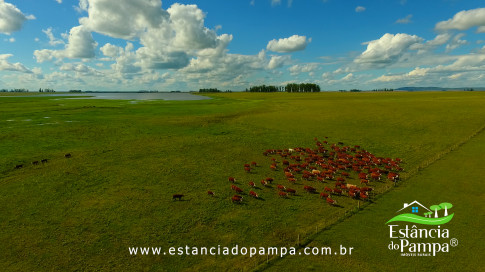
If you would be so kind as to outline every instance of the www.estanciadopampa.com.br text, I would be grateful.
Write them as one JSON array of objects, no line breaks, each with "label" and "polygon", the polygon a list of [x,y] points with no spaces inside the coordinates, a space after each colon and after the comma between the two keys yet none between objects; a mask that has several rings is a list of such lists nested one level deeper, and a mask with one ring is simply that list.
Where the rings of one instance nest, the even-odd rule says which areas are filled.
[{"label": "www.estanciadopampa.com.br text", "polygon": [[353,247],[347,247],[340,245],[339,249],[333,249],[330,247],[306,247],[302,248],[290,247],[241,247],[237,245],[229,247],[224,246],[200,247],[187,246],[170,247],[165,250],[161,247],[129,247],[129,255],[150,255],[154,256],[158,255],[175,256],[247,256],[251,257],[256,256],[278,256],[283,257],[288,255],[291,256],[307,256],[311,255],[316,256],[328,256],[332,255],[336,256],[341,255],[352,255]]}]

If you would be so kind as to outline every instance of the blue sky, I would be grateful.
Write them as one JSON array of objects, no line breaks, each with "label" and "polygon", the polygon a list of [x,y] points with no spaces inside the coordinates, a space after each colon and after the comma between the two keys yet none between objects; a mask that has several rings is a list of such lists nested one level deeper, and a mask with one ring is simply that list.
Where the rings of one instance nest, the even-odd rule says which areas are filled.
[{"label": "blue sky", "polygon": [[189,91],[212,87],[223,89],[242,90],[252,85],[284,85],[290,82],[310,82],[319,84],[323,90],[391,88],[406,86],[485,87],[485,8],[478,1],[434,0],[425,1],[407,0],[348,1],[334,0],[243,0],[169,1],[149,0],[0,0],[0,88],[27,88],[32,91],[41,88],[52,88],[59,91],[66,91],[70,89],[135,91],[140,89]]}]

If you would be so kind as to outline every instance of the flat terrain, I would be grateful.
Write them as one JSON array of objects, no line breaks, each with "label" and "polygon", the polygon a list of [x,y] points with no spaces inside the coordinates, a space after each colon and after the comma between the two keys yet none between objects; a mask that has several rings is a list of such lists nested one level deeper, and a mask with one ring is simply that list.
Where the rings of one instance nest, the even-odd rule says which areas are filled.
[{"label": "flat terrain", "polygon": [[[283,93],[263,94],[245,93],[213,94],[210,101],[130,101],[21,97],[0,98],[0,228],[0,244],[6,245],[0,253],[0,266],[12,270],[126,270],[187,271],[216,269],[248,270],[256,267],[267,258],[179,256],[130,256],[128,247],[215,246],[271,246],[294,245],[299,236],[301,241],[314,240],[315,244],[347,244],[357,249],[357,254],[347,258],[285,258],[272,264],[267,268],[340,268],[344,270],[360,268],[369,270],[408,267],[405,260],[396,261],[388,252],[385,221],[406,201],[449,201],[455,205],[454,234],[464,241],[466,232],[479,227],[477,215],[483,205],[481,191],[473,191],[485,171],[478,163],[483,155],[483,135],[472,137],[485,126],[485,92],[392,92],[387,93],[325,93],[293,94]],[[329,206],[316,195],[302,193],[303,182],[293,185],[300,193],[287,199],[278,197],[276,189],[259,187],[258,192],[263,200],[250,199],[246,194],[242,205],[232,204],[229,198],[235,193],[230,189],[229,176],[236,177],[237,185],[249,192],[247,182],[271,176],[278,183],[290,186],[280,171],[269,169],[270,159],[262,154],[267,149],[283,149],[297,147],[314,147],[314,137],[348,145],[359,145],[377,156],[403,159],[405,182],[394,189],[389,181],[375,184],[382,191],[393,188],[355,215],[315,236],[315,232],[334,223],[356,209],[357,201],[340,196],[339,207]],[[423,267],[444,270],[450,265],[437,259]],[[245,173],[243,165],[252,161],[259,163],[250,173]],[[464,257],[467,253],[464,245],[463,251],[454,251],[452,258]],[[466,267],[476,271],[480,264],[469,260]],[[172,201],[172,194],[185,194],[183,201]],[[48,163],[33,166],[31,162],[48,158]],[[478,242],[469,241],[470,247],[480,250]],[[318,191],[329,185],[315,183]],[[207,190],[215,191],[216,197],[208,197]],[[383,249],[379,238],[384,232]],[[408,262],[422,263],[412,258]]]}]

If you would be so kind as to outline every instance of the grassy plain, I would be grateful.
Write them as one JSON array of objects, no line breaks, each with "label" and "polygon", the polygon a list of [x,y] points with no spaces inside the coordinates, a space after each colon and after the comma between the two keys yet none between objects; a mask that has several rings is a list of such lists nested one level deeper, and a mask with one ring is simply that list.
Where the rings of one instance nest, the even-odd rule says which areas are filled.
[{"label": "grassy plain", "polygon": [[[194,101],[129,101],[20,97],[0,98],[0,244],[6,245],[0,253],[0,266],[12,270],[154,270],[158,271],[233,270],[254,268],[266,258],[179,256],[129,256],[128,246],[155,246],[166,248],[173,246],[274,246],[294,244],[298,236],[303,240],[313,235],[317,226],[325,226],[356,206],[354,201],[342,197],[340,202],[343,208],[330,207],[313,195],[304,194],[286,199],[279,198],[274,190],[260,188],[260,194],[264,200],[248,200],[242,205],[234,205],[228,200],[233,193],[227,181],[228,176],[236,177],[240,186],[247,191],[246,181],[277,175],[268,168],[268,158],[261,153],[269,148],[309,147],[313,145],[313,138],[328,136],[330,141],[359,145],[381,157],[400,157],[405,161],[404,168],[410,173],[458,143],[465,141],[485,124],[485,92],[433,92],[407,93],[384,93],[252,94],[246,93],[214,94],[212,100]],[[399,187],[339,226],[353,222],[355,234],[364,235],[369,231],[358,228],[365,220],[354,220],[381,207],[395,210],[392,204],[401,201],[391,197],[405,190]],[[423,196],[437,192],[443,179],[432,175]],[[252,161],[262,164],[251,173],[244,173],[243,165]],[[351,268],[355,258],[330,260]],[[322,233],[331,243],[340,243],[340,239],[325,235],[335,231],[337,227]],[[46,165],[32,166],[29,162],[46,158],[50,160]],[[185,201],[171,201],[174,193],[186,194]],[[381,257],[369,253],[368,264]],[[387,219],[388,214],[381,210],[374,212]],[[305,260],[295,259],[291,265],[298,266]],[[207,190],[215,191],[216,197],[207,197]],[[483,168],[473,168],[473,172],[484,174]],[[468,192],[462,191],[457,197],[467,198]],[[72,159],[64,159],[64,153],[72,153]],[[402,188],[414,188],[415,180]],[[18,164],[25,164],[23,169],[13,169]]]}]

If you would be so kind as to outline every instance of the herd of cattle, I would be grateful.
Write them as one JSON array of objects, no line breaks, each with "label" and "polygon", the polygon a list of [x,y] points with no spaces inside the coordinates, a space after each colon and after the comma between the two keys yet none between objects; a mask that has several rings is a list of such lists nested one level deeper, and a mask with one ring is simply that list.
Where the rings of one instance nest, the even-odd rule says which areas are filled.
[{"label": "herd of cattle", "polygon": [[[315,138],[316,148],[304,148],[300,147],[281,150],[277,149],[268,149],[262,154],[269,157],[271,161],[269,168],[274,171],[274,177],[267,177],[260,180],[262,188],[257,187],[255,181],[250,181],[246,184],[247,189],[240,188],[234,177],[229,177],[230,188],[236,193],[230,198],[233,203],[242,203],[244,191],[248,189],[247,196],[257,199],[261,197],[255,190],[264,188],[276,192],[279,197],[286,198],[296,195],[298,190],[317,195],[331,205],[337,205],[336,196],[347,196],[353,199],[368,200],[373,189],[373,183],[388,180],[394,182],[399,180],[399,173],[404,170],[400,165],[402,160],[398,158],[393,159],[376,156],[357,145],[350,147],[341,142],[331,144],[327,140],[321,141]],[[244,165],[244,172],[250,173],[260,166],[256,161]],[[321,192],[316,191],[319,183],[325,185]],[[208,195],[214,196],[214,191],[208,191]],[[274,180],[278,180],[278,184],[273,187]],[[287,183],[288,187],[282,184]]]},{"label": "herd of cattle", "polygon": [[[50,160],[45,158],[46,159],[39,160],[41,161],[37,160],[31,162],[32,165],[35,166],[42,164],[43,165],[45,164]],[[16,169],[20,169],[24,167],[24,164],[18,164],[14,167]],[[71,153],[68,153],[63,156],[66,158],[70,158],[72,157]]]}]

